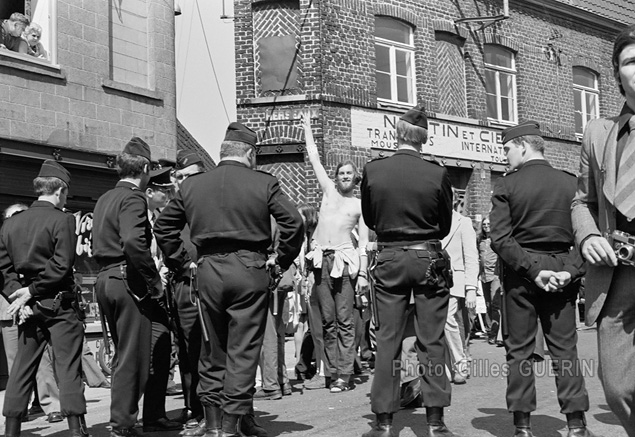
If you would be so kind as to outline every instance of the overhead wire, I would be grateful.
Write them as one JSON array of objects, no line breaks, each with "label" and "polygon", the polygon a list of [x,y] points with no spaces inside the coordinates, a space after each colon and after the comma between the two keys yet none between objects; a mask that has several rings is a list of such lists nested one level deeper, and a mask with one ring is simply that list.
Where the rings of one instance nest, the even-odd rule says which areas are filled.
[{"label": "overhead wire", "polygon": [[212,57],[208,42],[202,17],[199,5],[198,0],[195,0],[200,22],[202,27],[204,39],[206,47],[211,64],[215,80],[219,93],[222,105],[228,122],[231,121],[227,110],[218,78]]},{"label": "overhead wire", "polygon": [[[189,53],[189,46],[191,35],[192,28],[193,14],[190,14],[190,21],[188,36],[185,53],[185,59],[183,65],[183,72],[181,80],[180,93],[178,97],[177,110],[181,107],[181,100],[183,96],[184,92],[183,93],[185,79],[186,75],[185,72],[187,65],[187,61]],[[185,26],[181,26],[181,35],[182,37],[183,27]]]}]

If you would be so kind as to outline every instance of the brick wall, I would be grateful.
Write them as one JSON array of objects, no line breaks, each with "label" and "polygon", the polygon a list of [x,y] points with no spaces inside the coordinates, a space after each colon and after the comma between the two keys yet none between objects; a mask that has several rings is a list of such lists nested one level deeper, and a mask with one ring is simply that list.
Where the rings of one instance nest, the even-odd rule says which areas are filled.
[{"label": "brick wall", "polygon": [[[620,26],[611,29],[576,18],[557,16],[523,2],[511,2],[510,18],[481,28],[481,23],[455,24],[454,19],[502,14],[502,0],[429,0],[421,3],[408,0],[349,0],[299,1],[297,34],[299,39],[302,69],[302,95],[286,101],[255,101],[254,54],[255,35],[270,34],[272,24],[252,18],[259,10],[289,3],[275,0],[261,1],[236,0],[236,51],[239,116],[260,129],[286,125],[297,126],[297,120],[283,120],[267,123],[267,113],[278,108],[318,108],[320,118],[313,121],[315,135],[327,170],[331,175],[338,161],[352,159],[361,166],[370,158],[370,150],[354,148],[351,144],[351,108],[365,108],[394,113],[404,112],[405,107],[380,105],[376,98],[374,36],[374,16],[381,15],[393,17],[412,26],[414,33],[417,102],[424,104],[431,117],[466,117],[474,123],[501,129],[505,126],[490,125],[487,120],[483,71],[483,48],[485,44],[502,45],[516,54],[518,120],[534,119],[540,123],[546,142],[546,156],[556,168],[577,172],[580,143],[574,132],[574,110],[572,80],[572,66],[584,66],[599,74],[600,114],[604,116],[619,112],[623,101],[614,83],[610,58],[613,39]],[[467,181],[468,214],[486,214],[490,207],[490,194],[493,181],[502,174],[500,168],[476,161]],[[319,188],[307,162],[293,168],[304,173],[297,181],[289,173],[288,163],[270,167],[280,175],[284,186],[297,197],[316,205],[320,198]],[[281,144],[299,140],[279,138]]]},{"label": "brick wall", "polygon": [[0,58],[0,137],[53,145],[60,145],[92,151],[120,151],[132,135],[141,136],[151,145],[153,156],[174,158],[176,146],[176,129],[174,43],[174,15],[172,2],[152,2],[148,7],[148,87],[137,93],[135,88],[118,87],[116,83],[109,87],[104,87],[111,79],[109,26],[110,2],[83,2],[80,8],[75,1],[57,0],[57,44],[59,69],[33,65],[13,59]]}]

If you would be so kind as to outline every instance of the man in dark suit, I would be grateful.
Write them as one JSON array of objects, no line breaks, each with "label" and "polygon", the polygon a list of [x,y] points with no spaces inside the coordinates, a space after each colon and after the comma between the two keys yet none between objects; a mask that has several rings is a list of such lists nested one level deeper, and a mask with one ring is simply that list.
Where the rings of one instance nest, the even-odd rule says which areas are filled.
[{"label": "man in dark suit", "polygon": [[407,319],[406,315],[412,292],[414,295],[418,340],[423,346],[418,351],[423,381],[422,391],[430,437],[445,437],[454,436],[443,423],[443,408],[450,405],[451,392],[450,383],[445,372],[445,356],[447,347],[443,337],[448,310],[450,279],[450,259],[439,241],[450,231],[452,210],[452,191],[447,169],[420,158],[421,147],[428,139],[427,118],[420,108],[414,108],[402,116],[396,125],[398,150],[392,157],[373,161],[365,166],[361,187],[363,218],[368,227],[376,232],[379,252],[372,272],[375,282],[377,317],[379,322],[375,371],[371,392],[372,411],[376,414],[377,424],[363,437],[389,437],[395,435],[392,425],[393,413],[400,409],[400,373],[394,364],[400,360],[403,337]]},{"label": "man in dark suit", "polygon": [[289,267],[299,252],[303,238],[302,220],[297,210],[283,193],[275,177],[267,173],[256,171],[256,134],[241,123],[231,123],[221,146],[220,163],[215,169],[188,177],[181,185],[175,199],[166,207],[154,227],[156,238],[166,256],[176,259],[179,252],[185,257],[181,232],[186,223],[190,226],[192,243],[196,246],[198,257],[198,282],[200,296],[210,336],[210,357],[208,365],[199,367],[200,381],[198,390],[204,407],[208,434],[225,436],[254,435],[267,435],[253,420],[253,399],[256,369],[262,345],[269,299],[267,267],[274,267],[275,261],[267,258],[267,249],[271,243],[270,215],[274,217],[280,231],[277,262],[284,271]]},{"label": "man in dark suit", "polygon": [[630,437],[635,437],[635,385],[632,378],[632,373],[635,366],[635,320],[632,316],[635,312],[635,294],[632,287],[635,282],[635,270],[632,264],[619,262],[615,254],[615,247],[604,237],[615,229],[635,236],[634,211],[635,175],[628,173],[634,169],[635,131],[635,26],[629,26],[620,32],[615,41],[612,58],[615,77],[621,93],[627,99],[619,116],[591,120],[586,127],[582,143],[579,184],[572,208],[572,218],[576,242],[588,264],[585,286],[586,325],[590,326],[597,322],[598,330],[598,355],[600,363],[602,381],[608,405],[618,417]]},{"label": "man in dark suit", "polygon": [[[152,321],[164,318],[163,291],[161,280],[150,250],[152,237],[147,204],[144,191],[149,179],[150,157],[150,148],[146,141],[133,136],[117,159],[117,168],[120,179],[115,188],[102,195],[95,206],[92,235],[94,257],[101,268],[95,285],[97,298],[102,316],[106,318],[115,347],[115,352],[111,394],[111,437],[128,437],[137,435],[134,427],[138,413],[138,403],[145,390],[149,379],[152,345]],[[145,397],[143,417],[145,431],[175,430],[181,427],[180,423],[170,421],[162,414],[165,410],[163,397],[150,395]],[[166,390],[163,384],[158,390]]]},{"label": "man in dark suit", "polygon": [[537,122],[529,121],[504,130],[501,135],[506,156],[513,171],[497,181],[492,198],[493,207],[490,215],[492,247],[503,263],[504,315],[506,334],[504,338],[508,366],[507,407],[514,414],[515,437],[531,436],[530,413],[536,409],[536,395],[532,356],[539,319],[542,326],[552,358],[561,412],[566,414],[569,429],[568,437],[590,437],[594,435],[586,428],[584,413],[590,406],[577,354],[577,340],[575,316],[578,283],[574,281],[583,275],[583,261],[573,245],[570,205],[575,192],[576,180],[575,176],[553,168],[544,158],[544,143]]},{"label": "man in dark suit", "polygon": [[39,174],[33,184],[38,200],[27,210],[9,219],[3,225],[0,234],[0,272],[4,280],[3,294],[11,303],[7,311],[9,315],[19,317],[18,338],[18,351],[13,364],[6,392],[3,413],[6,418],[5,436],[16,437],[20,435],[20,424],[27,406],[40,360],[47,344],[51,345],[55,356],[54,365],[59,385],[61,414],[67,417],[71,436],[83,437],[88,435],[84,417],[86,407],[81,376],[81,354],[84,338],[83,326],[77,295],[74,291],[73,265],[75,258],[76,235],[74,217],[62,211],[66,201],[70,184],[70,173],[56,161],[48,160],[43,163]]}]

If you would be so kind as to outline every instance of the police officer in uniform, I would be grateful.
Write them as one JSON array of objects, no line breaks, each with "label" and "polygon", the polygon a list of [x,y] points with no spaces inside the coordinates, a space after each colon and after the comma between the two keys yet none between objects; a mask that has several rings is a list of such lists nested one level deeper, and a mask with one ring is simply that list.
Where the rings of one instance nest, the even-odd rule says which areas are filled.
[{"label": "police officer in uniform", "polygon": [[75,258],[76,235],[74,217],[62,211],[67,199],[70,182],[70,173],[55,161],[46,160],[33,184],[38,199],[29,209],[6,221],[0,232],[0,271],[4,280],[3,295],[12,302],[7,312],[19,318],[18,336],[19,340],[18,350],[7,386],[3,411],[6,421],[5,436],[19,437],[21,421],[28,404],[38,366],[47,343],[51,344],[55,357],[54,364],[59,386],[61,414],[67,417],[71,436],[79,437],[88,435],[84,418],[86,407],[81,376],[81,354],[84,338],[84,330],[78,303],[78,297],[74,290],[73,266]]},{"label": "police officer in uniform", "polygon": [[[178,315],[178,356],[186,413],[186,430],[182,435],[189,436],[201,436],[205,434],[206,422],[203,416],[203,408],[197,392],[199,381],[198,364],[202,348],[202,332],[198,309],[200,303],[197,299],[196,291],[191,288],[191,281],[196,278],[196,247],[191,243],[189,226],[186,225],[181,233],[181,238],[186,252],[181,256],[180,251],[174,259],[165,255],[165,263],[173,273],[173,282],[174,298]],[[204,171],[203,161],[197,153],[186,150],[179,150],[176,157],[175,176],[177,189],[190,176]]]},{"label": "police officer in uniform", "polygon": [[272,175],[254,170],[256,165],[256,134],[244,125],[234,122],[229,125],[220,153],[221,161],[215,169],[188,177],[181,185],[176,197],[161,214],[154,228],[157,240],[165,255],[174,258],[183,248],[180,232],[187,222],[191,230],[191,240],[196,247],[198,255],[198,287],[210,336],[210,364],[199,366],[200,380],[198,391],[204,406],[208,435],[232,436],[243,435],[266,435],[261,428],[257,430],[253,416],[253,400],[256,370],[262,345],[269,300],[267,264],[273,266],[275,260],[268,260],[267,249],[271,242],[270,215],[274,217],[280,231],[277,261],[282,269],[287,269],[298,254],[303,240],[303,224],[299,213],[280,188],[277,179]]},{"label": "police officer in uniform", "polygon": [[575,316],[578,285],[575,280],[583,275],[583,262],[579,252],[572,247],[574,243],[570,212],[570,205],[576,190],[576,176],[555,169],[544,159],[544,142],[537,122],[528,121],[502,131],[502,139],[509,164],[513,171],[497,181],[492,198],[493,207],[490,215],[492,247],[503,262],[504,318],[506,325],[505,343],[508,368],[507,404],[514,417],[515,437],[531,437],[530,413],[536,409],[536,393],[531,356],[534,350],[538,319],[542,326],[553,363],[561,412],[566,414],[569,429],[568,437],[589,437],[594,435],[586,427],[584,413],[590,406],[577,355],[577,340]]},{"label": "police officer in uniform", "polygon": [[420,158],[421,146],[428,140],[427,119],[421,108],[413,108],[402,116],[396,125],[398,149],[392,157],[372,161],[365,166],[361,187],[363,216],[365,223],[377,233],[378,254],[373,272],[377,315],[378,320],[375,374],[371,390],[371,405],[377,419],[376,427],[364,437],[389,437],[397,434],[392,427],[393,413],[400,409],[400,372],[394,370],[394,363],[399,362],[406,321],[406,313],[413,292],[414,294],[418,340],[422,346],[417,348],[423,381],[422,393],[431,437],[454,436],[443,423],[443,408],[450,405],[451,392],[450,383],[445,372],[445,356],[447,347],[443,337],[448,309],[450,280],[448,255],[442,248],[440,240],[449,233],[452,213],[452,191],[447,169]]},{"label": "police officer in uniform", "polygon": [[[152,321],[162,317],[166,309],[159,303],[163,297],[162,283],[150,250],[152,237],[147,204],[144,191],[149,179],[151,159],[149,144],[137,137],[133,136],[117,159],[117,169],[120,180],[115,187],[100,197],[94,209],[92,237],[94,258],[101,267],[96,283],[96,294],[102,315],[106,317],[115,348],[111,395],[111,437],[127,437],[136,435],[134,428],[138,413],[138,403],[146,388],[150,373],[152,342]],[[144,431],[155,431],[177,429],[179,425],[156,415],[164,410],[164,399],[159,396],[146,396],[144,403]],[[159,389],[165,390],[165,385]]]}]

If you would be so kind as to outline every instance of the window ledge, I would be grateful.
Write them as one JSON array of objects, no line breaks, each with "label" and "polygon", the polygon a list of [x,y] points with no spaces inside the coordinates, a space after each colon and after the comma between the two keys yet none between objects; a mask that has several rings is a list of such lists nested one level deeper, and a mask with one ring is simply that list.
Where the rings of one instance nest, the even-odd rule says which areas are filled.
[{"label": "window ledge", "polygon": [[64,80],[66,79],[66,75],[59,65],[53,64],[51,62],[5,49],[0,49],[0,67],[5,67],[54,78]]},{"label": "window ledge", "polygon": [[382,108],[391,109],[400,109],[398,110],[406,109],[410,109],[415,106],[416,106],[416,103],[412,103],[396,102],[377,98],[377,103],[378,107]]},{"label": "window ledge", "polygon": [[123,83],[110,80],[111,79],[102,79],[102,87],[104,88],[113,90],[133,95],[140,96],[159,101],[163,101],[163,94],[159,92],[152,90]]},{"label": "window ledge", "polygon": [[490,119],[488,119],[488,122],[489,126],[495,127],[499,127],[504,128],[517,125],[519,123],[517,122],[509,121],[505,121]]}]

